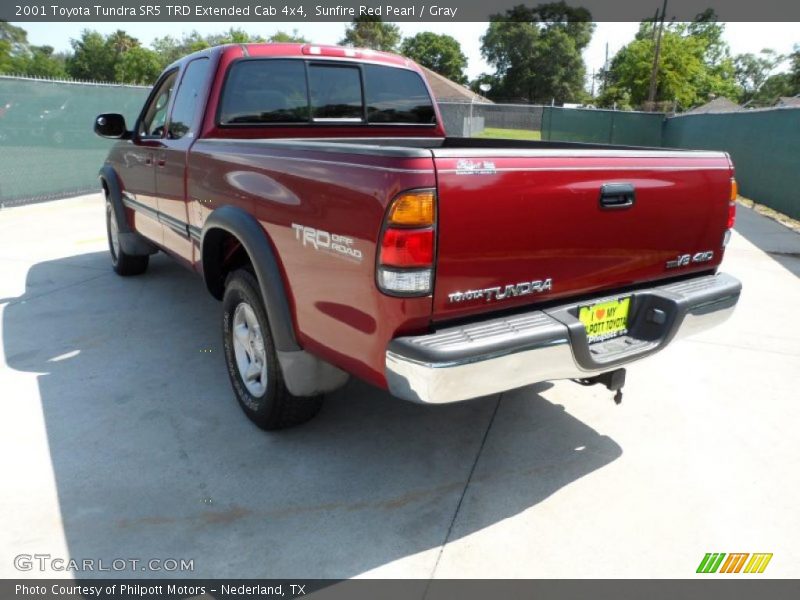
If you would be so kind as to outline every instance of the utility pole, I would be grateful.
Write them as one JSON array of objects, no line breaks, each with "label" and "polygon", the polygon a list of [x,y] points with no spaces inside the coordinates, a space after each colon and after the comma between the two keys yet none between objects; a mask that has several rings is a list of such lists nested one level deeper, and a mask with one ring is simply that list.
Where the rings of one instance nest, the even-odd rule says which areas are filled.
[{"label": "utility pole", "polygon": [[592,99],[594,99],[595,93],[595,71],[594,67],[592,71],[591,82],[591,95]]},{"label": "utility pole", "polygon": [[657,23],[658,25],[659,17],[659,9],[657,8],[655,12],[654,18],[653,20],[652,41],[655,43],[658,29]]},{"label": "utility pole", "polygon": [[609,56],[608,58],[609,52],[609,45],[606,41],[605,48],[605,57],[603,71],[603,91],[605,92],[607,88],[608,82]]},{"label": "utility pole", "polygon": [[[655,102],[657,87],[657,79],[660,55],[660,49],[663,32],[667,4],[667,0],[664,1],[659,22],[657,36],[655,33],[656,24],[654,20],[655,45],[653,65],[651,73],[648,100],[648,108],[652,110]],[[656,22],[658,19],[658,10],[656,13]]]}]

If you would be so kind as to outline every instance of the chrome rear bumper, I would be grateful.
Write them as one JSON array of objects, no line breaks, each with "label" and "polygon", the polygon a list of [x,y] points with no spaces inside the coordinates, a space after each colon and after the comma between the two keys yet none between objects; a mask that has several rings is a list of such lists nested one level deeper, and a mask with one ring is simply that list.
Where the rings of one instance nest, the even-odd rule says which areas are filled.
[{"label": "chrome rear bumper", "polygon": [[[702,331],[723,322],[731,315],[741,293],[741,283],[731,276],[721,273],[565,305],[443,329],[427,335],[398,338],[389,343],[386,353],[386,374],[390,393],[400,398],[421,403],[446,403],[484,396],[548,380],[591,377],[654,354],[676,338]],[[579,306],[627,296],[631,297],[628,332],[625,336],[589,345],[584,328],[577,317]]]}]

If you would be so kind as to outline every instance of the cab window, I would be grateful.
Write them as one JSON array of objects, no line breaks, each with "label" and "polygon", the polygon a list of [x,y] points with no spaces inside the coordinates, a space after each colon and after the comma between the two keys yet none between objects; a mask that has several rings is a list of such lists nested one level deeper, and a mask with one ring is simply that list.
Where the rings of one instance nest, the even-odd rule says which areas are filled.
[{"label": "cab window", "polygon": [[171,73],[161,82],[146,109],[140,123],[138,133],[140,137],[151,138],[158,138],[163,137],[166,122],[169,100],[173,92],[177,77],[177,70]]},{"label": "cab window", "polygon": [[193,126],[201,101],[200,95],[206,80],[210,62],[208,58],[198,58],[189,63],[185,70],[176,94],[169,125],[168,138],[173,139],[178,139],[185,136],[193,137]]}]

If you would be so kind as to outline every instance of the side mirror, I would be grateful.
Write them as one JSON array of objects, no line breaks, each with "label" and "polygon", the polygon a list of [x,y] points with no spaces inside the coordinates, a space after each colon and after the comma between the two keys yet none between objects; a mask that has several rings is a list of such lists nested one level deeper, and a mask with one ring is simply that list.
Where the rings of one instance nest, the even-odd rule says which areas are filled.
[{"label": "side mirror", "polygon": [[94,128],[94,132],[101,137],[110,138],[117,138],[124,139],[130,136],[127,129],[123,115],[115,113],[105,113],[100,115],[95,119]]}]

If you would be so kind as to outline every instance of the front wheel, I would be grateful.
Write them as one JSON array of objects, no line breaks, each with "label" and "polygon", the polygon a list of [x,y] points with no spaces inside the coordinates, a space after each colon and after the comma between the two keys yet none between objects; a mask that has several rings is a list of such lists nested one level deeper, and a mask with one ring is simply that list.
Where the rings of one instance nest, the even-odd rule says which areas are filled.
[{"label": "front wheel", "polygon": [[122,276],[127,276],[138,275],[145,272],[149,263],[149,255],[138,256],[125,253],[120,244],[119,232],[119,228],[115,212],[110,200],[106,198],[106,223],[109,248],[113,270],[118,274]]},{"label": "front wheel", "polygon": [[278,361],[258,283],[252,273],[243,269],[232,272],[227,278],[223,300],[223,340],[226,363],[231,384],[238,401],[247,416],[259,427],[266,430],[276,430],[299,424],[310,419],[320,411],[322,396],[304,397],[294,396],[287,390]]}]

